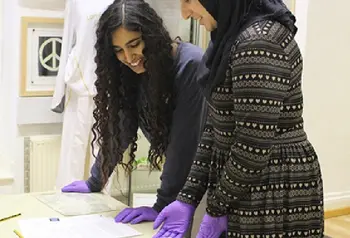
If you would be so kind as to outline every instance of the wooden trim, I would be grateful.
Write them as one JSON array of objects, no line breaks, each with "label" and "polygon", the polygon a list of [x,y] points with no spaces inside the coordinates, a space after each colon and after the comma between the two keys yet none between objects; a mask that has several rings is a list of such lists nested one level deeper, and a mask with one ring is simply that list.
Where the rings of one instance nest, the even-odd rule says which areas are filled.
[{"label": "wooden trim", "polygon": [[0,169],[0,186],[5,186],[12,185],[14,181],[14,178],[12,174],[6,170],[4,170]]},{"label": "wooden trim", "polygon": [[296,9],[296,0],[293,0],[292,3],[291,10],[294,15],[296,12],[295,13]]},{"label": "wooden trim", "polygon": [[90,131],[89,136],[86,152],[85,164],[84,175],[84,180],[88,180],[88,179],[90,176],[90,167],[91,159],[93,159],[92,156],[93,156],[92,153],[91,141],[91,137],[92,131],[91,133]]},{"label": "wooden trim", "polygon": [[56,24],[62,24],[64,23],[64,19],[62,18],[58,18],[42,17],[22,17],[22,20],[28,23],[39,23]]},{"label": "wooden trim", "polygon": [[28,37],[27,30],[29,22],[29,19],[25,17],[24,16],[21,20],[21,49],[22,53],[21,58],[21,73],[20,92],[20,96],[27,96],[26,93],[26,79],[27,63],[26,65],[27,57],[27,45]]},{"label": "wooden trim", "polygon": [[3,186],[12,185],[14,181],[14,178],[10,176],[6,176],[8,177],[0,177],[0,186]]},{"label": "wooden trim", "polygon": [[336,209],[325,211],[325,213],[324,218],[327,219],[335,217],[343,216],[348,215],[350,214],[350,207],[345,207],[343,208]]},{"label": "wooden trim", "polygon": [[27,33],[28,25],[33,23],[58,24],[64,24],[64,19],[62,18],[56,18],[34,17],[22,17],[21,20],[21,60],[20,65],[21,63],[20,82],[19,93],[21,97],[34,97],[53,96],[53,90],[49,91],[28,91],[26,90],[27,74],[27,47],[28,35]]},{"label": "wooden trim", "polygon": [[202,37],[202,46],[204,50],[206,50],[209,44],[208,33],[204,27],[202,33],[201,31]]}]

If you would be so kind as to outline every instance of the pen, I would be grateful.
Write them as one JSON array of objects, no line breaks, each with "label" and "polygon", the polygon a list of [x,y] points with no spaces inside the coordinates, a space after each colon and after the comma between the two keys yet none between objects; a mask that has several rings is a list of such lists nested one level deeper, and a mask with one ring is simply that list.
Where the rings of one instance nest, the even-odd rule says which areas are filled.
[{"label": "pen", "polygon": [[14,229],[14,233],[19,237],[17,238],[24,238],[19,231],[15,230]]},{"label": "pen", "polygon": [[21,215],[21,213],[19,213],[8,217],[2,218],[1,217],[0,222],[10,219],[14,218]]}]

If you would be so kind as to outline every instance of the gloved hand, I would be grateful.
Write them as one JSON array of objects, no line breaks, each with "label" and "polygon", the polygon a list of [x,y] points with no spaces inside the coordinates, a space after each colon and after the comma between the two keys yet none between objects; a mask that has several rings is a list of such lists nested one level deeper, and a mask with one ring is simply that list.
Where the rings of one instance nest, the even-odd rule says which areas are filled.
[{"label": "gloved hand", "polygon": [[207,214],[206,214],[203,219],[200,226],[199,232],[196,237],[197,238],[219,238],[222,234],[223,233],[227,231],[228,222],[227,217],[228,216],[216,217],[212,217]]},{"label": "gloved hand", "polygon": [[68,185],[67,185],[60,190],[63,192],[72,192],[85,193],[89,193],[91,192],[88,186],[87,187],[86,181],[75,181]]},{"label": "gloved hand", "polygon": [[174,201],[163,209],[156,219],[154,223],[154,229],[158,229],[158,228],[163,222],[163,225],[156,235],[152,238],[161,238],[165,237],[178,238],[182,238],[189,228],[195,211],[195,207],[185,203],[178,201]]},{"label": "gloved hand", "polygon": [[130,222],[132,224],[137,224],[144,221],[154,221],[158,215],[158,212],[153,209],[154,208],[148,207],[140,207],[136,208],[127,208],[120,212],[115,218],[115,222],[128,223]]}]

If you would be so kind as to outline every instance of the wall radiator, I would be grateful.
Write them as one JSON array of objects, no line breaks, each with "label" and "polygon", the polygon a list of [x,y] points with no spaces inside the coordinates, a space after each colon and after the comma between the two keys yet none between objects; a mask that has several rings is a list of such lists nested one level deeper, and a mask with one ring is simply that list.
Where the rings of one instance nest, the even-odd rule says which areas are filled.
[{"label": "wall radiator", "polygon": [[[56,180],[60,155],[61,139],[61,135],[51,135],[49,136],[32,136],[24,138],[24,146],[25,150],[24,155],[24,192],[39,192],[54,191],[56,184]],[[155,193],[160,184],[159,178],[161,173],[159,172],[154,172],[149,175],[149,171],[134,171],[132,174],[132,183],[131,185],[132,193]],[[113,176],[112,176],[106,188],[106,192],[117,197],[127,194],[128,190],[128,179],[120,173],[119,179]],[[144,153],[148,151],[148,144],[141,138],[138,144],[140,147],[137,154],[139,156],[143,155]]]},{"label": "wall radiator", "polygon": [[26,137],[24,141],[25,145],[24,166],[25,167],[24,174],[24,178],[25,192],[42,192],[51,191],[55,188],[58,165],[60,153],[61,141],[61,135],[52,135],[50,136],[40,136]]}]

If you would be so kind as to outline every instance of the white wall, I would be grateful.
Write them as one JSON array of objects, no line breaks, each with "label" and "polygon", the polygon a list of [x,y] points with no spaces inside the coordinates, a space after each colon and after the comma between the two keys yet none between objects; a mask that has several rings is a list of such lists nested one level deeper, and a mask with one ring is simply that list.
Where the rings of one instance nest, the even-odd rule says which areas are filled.
[{"label": "white wall", "polygon": [[[20,63],[20,16],[63,17],[62,11],[52,11],[34,10],[20,7],[17,1],[13,0],[3,1],[2,22],[2,33],[3,39],[1,47],[2,52],[1,67],[0,96],[0,132],[0,193],[5,192],[23,192],[23,136],[45,134],[59,134],[61,130],[60,119],[60,115],[50,114],[49,108],[50,104],[50,98],[37,98],[25,100],[18,97],[19,93]],[[42,120],[46,124],[32,124]],[[22,122],[19,127],[17,122]],[[15,182],[11,185],[11,179]],[[1,179],[2,176],[7,179]]]},{"label": "white wall", "polygon": [[[350,27],[342,27],[342,23],[349,23],[346,10],[350,7],[350,2],[346,0],[337,0],[337,4],[330,4],[328,0],[296,0],[295,8],[299,31],[296,37],[304,56],[304,81],[303,85],[305,101],[305,124],[310,140],[314,145],[318,153],[322,168],[324,180],[326,207],[332,208],[350,205],[350,151],[348,150],[350,138],[350,127],[347,123],[350,118],[350,99],[348,98],[350,86],[350,73],[347,69],[350,61]],[[31,115],[32,109],[26,104],[35,105],[47,113],[50,100],[34,99],[34,102],[22,101],[18,98],[20,59],[20,19],[21,15],[32,16],[62,17],[62,11],[37,11],[19,7],[17,1],[5,0],[3,8],[7,10],[2,12],[2,32],[3,40],[1,46],[2,55],[0,68],[1,72],[0,87],[0,192],[22,192],[23,177],[21,173],[23,166],[23,141],[22,136],[42,134],[59,134],[61,129],[60,118],[54,116],[45,122],[55,122],[55,124],[48,123],[44,125],[36,124],[17,125],[19,115]],[[45,115],[37,115],[31,122],[36,122]],[[20,107],[25,108],[18,112]],[[14,184],[10,178],[14,179]],[[24,116],[20,116],[22,120]]]},{"label": "white wall", "polygon": [[348,69],[350,61],[350,28],[341,26],[350,23],[346,16],[350,4],[349,0],[336,0],[336,4],[326,0],[295,0],[295,13],[297,20],[298,31],[296,38],[303,55],[304,61],[303,83],[305,127],[311,142],[314,146],[318,154],[323,174],[325,201],[326,210],[350,206],[350,152],[347,148],[350,140],[350,127],[347,123],[350,118],[350,101],[349,97],[350,83],[350,73]]},{"label": "white wall", "polygon": [[350,100],[349,96],[350,84],[350,31],[348,15],[348,10],[350,7],[350,0],[338,0],[334,1],[324,0],[311,0],[310,3],[308,17],[306,51],[304,62],[305,67],[303,84],[305,100],[305,124],[311,141],[314,145],[318,153],[322,168],[324,181],[326,208],[332,208],[346,206],[350,206],[350,124]]},{"label": "white wall", "polygon": [[309,0],[295,0],[294,5],[294,10],[297,20],[296,24],[298,28],[298,31],[296,37],[296,41],[297,41],[303,56],[305,57],[306,53],[305,50],[306,46],[307,34],[308,12],[309,6]]}]

